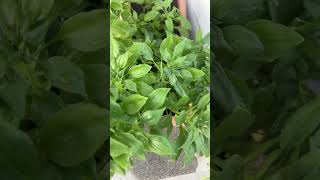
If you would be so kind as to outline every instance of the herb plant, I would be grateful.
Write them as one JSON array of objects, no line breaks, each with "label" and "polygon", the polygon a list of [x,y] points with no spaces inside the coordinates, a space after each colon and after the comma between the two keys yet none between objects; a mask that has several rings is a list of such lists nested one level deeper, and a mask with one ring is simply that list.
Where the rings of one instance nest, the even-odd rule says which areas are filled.
[{"label": "herb plant", "polygon": [[213,113],[214,119],[212,151],[213,161],[211,175],[214,179],[223,180],[313,180],[320,178],[319,148],[320,102],[319,96],[310,86],[310,80],[320,80],[320,42],[319,38],[320,26],[319,20],[320,5],[319,1],[313,0],[215,0],[212,9],[213,16],[212,23],[213,38],[212,55],[212,69],[211,69],[214,105]]},{"label": "herb plant", "polygon": [[107,103],[108,73],[106,58],[107,38],[107,11],[101,1],[81,0],[77,1],[69,0],[0,0],[0,179],[7,180],[39,180],[104,179],[108,178],[106,169],[104,170],[108,157],[106,153],[105,145],[109,128],[108,123]]},{"label": "herb plant", "polygon": [[[169,156],[175,160],[183,153],[185,163],[191,162],[196,154],[209,156],[209,131],[210,105],[209,84],[210,80],[209,71],[209,35],[203,38],[199,30],[196,40],[191,40],[187,37],[191,26],[185,17],[180,16],[178,9],[171,6],[172,0],[111,0],[110,16],[111,20],[110,45],[110,57],[111,79],[110,83],[111,93],[110,101],[111,119],[110,139],[111,157],[111,174],[118,173],[124,173],[132,165],[131,158],[138,158],[144,160],[146,152],[152,152],[160,155]],[[170,140],[170,136],[173,131],[179,132],[176,138]]]}]

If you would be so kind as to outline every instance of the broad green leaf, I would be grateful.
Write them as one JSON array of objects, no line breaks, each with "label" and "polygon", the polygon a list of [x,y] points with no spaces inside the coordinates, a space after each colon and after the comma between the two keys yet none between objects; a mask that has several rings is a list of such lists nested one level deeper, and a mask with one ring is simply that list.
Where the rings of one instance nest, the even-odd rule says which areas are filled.
[{"label": "broad green leaf", "polygon": [[158,123],[164,112],[165,108],[161,108],[163,109],[153,110],[148,110],[144,112],[141,116],[142,123],[143,122],[147,124],[153,126],[151,125],[156,125]]},{"label": "broad green leaf", "polygon": [[151,48],[145,43],[142,43],[141,46],[141,50],[140,50],[144,58],[148,60],[153,60],[153,52]]},{"label": "broad green leaf", "polygon": [[195,68],[187,68],[187,70],[191,73],[192,77],[192,79],[195,80],[193,81],[198,80],[204,76],[205,74],[203,71]]},{"label": "broad green leaf", "polygon": [[151,69],[151,66],[146,64],[139,64],[141,65],[136,65],[131,67],[128,72],[128,74],[134,78],[140,78],[148,74]]},{"label": "broad green leaf", "polygon": [[123,111],[120,106],[116,101],[111,98],[110,99],[110,106],[111,118],[114,118],[118,117],[123,114]]},{"label": "broad green leaf", "polygon": [[191,42],[187,39],[183,39],[182,41],[175,46],[173,53],[173,58],[176,58],[182,55],[183,51],[191,47]]},{"label": "broad green leaf", "polygon": [[186,121],[186,119],[187,115],[185,110],[183,110],[183,112],[182,110],[176,118],[176,121],[177,125],[180,125]]},{"label": "broad green leaf", "polygon": [[0,171],[0,175],[1,179],[10,179],[21,180],[38,179],[40,172],[40,158],[37,149],[32,140],[28,135],[21,131],[7,124],[0,122],[0,150],[1,154],[0,159],[0,164],[1,168]]},{"label": "broad green leaf", "polygon": [[319,156],[318,155],[320,151],[318,150],[314,151],[312,151],[302,156],[299,160],[295,161],[292,165],[289,166],[287,170],[288,174],[287,175],[288,179],[297,180],[301,179],[309,174],[312,170],[312,169],[319,168],[320,166]]},{"label": "broad green leaf", "polygon": [[16,36],[15,31],[20,21],[19,10],[19,3],[18,5],[17,1],[7,0],[4,0],[0,1],[0,28],[3,32],[6,37],[11,40],[14,40],[15,36]]},{"label": "broad green leaf", "polygon": [[257,19],[262,17],[265,13],[264,2],[263,0],[240,0],[242,1],[236,0],[224,0],[222,1],[213,1],[213,9],[211,10],[213,13],[213,17],[220,21],[221,21],[227,24],[243,24],[251,20]]},{"label": "broad green leaf", "polygon": [[42,20],[48,17],[52,9],[55,2],[54,0],[47,0],[49,1],[43,0],[21,0],[20,4],[21,6],[21,15],[26,19],[23,19],[28,21],[24,22],[26,24],[29,26],[33,25],[36,21]]},{"label": "broad green leaf", "polygon": [[121,168],[125,169],[129,168],[130,164],[130,156],[127,154],[123,154],[119,156],[113,158],[113,161],[117,163]]},{"label": "broad green leaf", "polygon": [[146,103],[148,99],[147,97],[142,96],[138,94],[133,94],[125,98],[122,106],[124,110],[124,111],[128,113],[129,114],[134,114],[138,112]]},{"label": "broad green leaf", "polygon": [[87,96],[86,90],[85,87],[85,79],[84,74],[80,67],[79,67],[72,63],[67,59],[66,58],[57,56],[58,57],[53,57],[48,60],[47,69],[48,73],[48,77],[51,81],[53,86],[54,86],[68,92],[79,94],[83,96]]},{"label": "broad green leaf", "polygon": [[65,21],[61,28],[57,38],[63,41],[67,45],[72,48],[82,51],[95,51],[107,47],[107,35],[108,37],[107,28],[107,11],[103,9],[98,9],[87,12],[81,12]]},{"label": "broad green leaf", "polygon": [[89,99],[101,106],[107,108],[108,106],[106,99],[108,98],[108,94],[106,90],[108,87],[108,78],[107,80],[108,73],[108,69],[106,65],[98,64],[91,64],[89,65],[85,65],[81,66],[82,69],[84,73],[85,81],[86,92],[87,92]]},{"label": "broad green leaf", "polygon": [[245,55],[243,56],[253,55],[251,56],[262,54],[264,50],[264,46],[263,45],[260,41],[256,34],[252,32],[244,27],[239,25],[230,25],[232,26],[227,26],[223,28],[224,38],[233,49],[236,54],[239,55]]},{"label": "broad green leaf", "polygon": [[144,82],[139,82],[141,81],[137,82],[136,83],[138,92],[142,95],[145,96],[147,96],[154,90],[151,86]]},{"label": "broad green leaf", "polygon": [[179,22],[180,20],[181,26],[181,27],[187,30],[191,30],[192,26],[188,19],[186,17],[182,16],[178,17]]},{"label": "broad green leaf", "polygon": [[303,9],[302,5],[301,0],[279,0],[275,1],[267,1],[268,5],[269,13],[273,21],[276,22],[286,24],[288,24],[293,21],[294,18],[298,17]]},{"label": "broad green leaf", "polygon": [[305,105],[298,110],[294,113],[291,116],[288,120],[287,124],[282,131],[282,133],[280,137],[280,144],[282,149],[287,150],[291,150],[294,148],[299,146],[306,141],[308,137],[315,131],[317,127],[320,123],[320,110],[319,112],[320,104],[320,98],[316,98],[311,102]]},{"label": "broad green leaf", "polygon": [[305,177],[301,180],[314,180],[318,178],[319,176],[320,178],[320,170],[318,169],[314,169],[314,170],[308,173],[308,175],[304,176]]},{"label": "broad green leaf", "polygon": [[292,29],[286,26],[267,20],[256,20],[248,23],[245,27],[254,32],[255,32],[263,44],[265,48],[265,56],[271,59],[272,60],[279,57],[280,56],[285,52],[297,46],[303,42],[304,38]]},{"label": "broad green leaf", "polygon": [[213,91],[213,98],[215,99],[216,109],[219,112],[223,114],[226,113],[232,113],[233,109],[238,105],[241,104],[242,101],[240,97],[232,83],[229,79],[221,66],[218,62],[214,61],[213,64],[211,71],[212,83],[210,84],[214,84],[215,91]]},{"label": "broad green leaf", "polygon": [[129,133],[119,133],[118,135],[117,133],[115,138],[122,142],[129,147],[132,154],[138,156],[140,159],[145,160],[145,149],[142,141],[136,138],[133,134]]},{"label": "broad green leaf", "polygon": [[191,163],[194,159],[195,154],[196,152],[194,144],[191,144],[189,147],[184,149],[184,153],[185,157],[184,160],[184,164],[186,164]]},{"label": "broad green leaf", "polygon": [[0,123],[7,123],[15,127],[19,127],[20,125],[20,120],[15,114],[6,104],[1,101],[0,102]]},{"label": "broad green leaf", "polygon": [[210,100],[210,94],[209,93],[201,97],[197,105],[198,105],[198,109],[203,109],[209,104]]},{"label": "broad green leaf", "polygon": [[244,163],[241,157],[237,155],[233,155],[233,156],[228,159],[227,159],[222,168],[223,169],[221,173],[219,173],[216,179],[221,180],[232,180],[230,179],[237,180],[244,180]]},{"label": "broad green leaf", "polygon": [[224,143],[229,139],[227,138],[236,137],[240,137],[244,135],[252,124],[253,122],[253,118],[249,111],[245,108],[240,106],[238,106],[234,109],[233,113],[226,117],[215,129],[214,133],[215,141],[220,145]]},{"label": "broad green leaf", "polygon": [[64,13],[68,12],[67,14],[71,13],[69,12],[76,9],[80,7],[85,1],[86,0],[55,0],[55,4],[59,11],[64,12]]},{"label": "broad green leaf", "polygon": [[154,20],[159,14],[159,12],[157,11],[152,10],[152,11],[147,12],[144,17],[144,21],[148,21],[146,22]]},{"label": "broad green leaf", "polygon": [[0,54],[0,60],[1,58],[0,63],[0,79],[2,79],[6,72],[7,68],[7,63],[5,59],[3,59],[3,58]]},{"label": "broad green leaf", "polygon": [[127,38],[129,35],[128,28],[129,30],[130,26],[128,22],[123,20],[113,20],[110,25],[110,31],[115,35],[113,36],[119,38],[119,37],[123,38]]},{"label": "broad green leaf", "polygon": [[316,18],[320,17],[320,13],[319,10],[320,6],[320,2],[316,0],[305,0],[303,1],[304,5],[304,6],[311,15],[315,18]]},{"label": "broad green leaf", "polygon": [[173,22],[171,18],[167,19],[166,18],[165,23],[166,27],[169,32],[173,32],[174,30],[174,26]]},{"label": "broad green leaf", "polygon": [[77,165],[87,160],[94,155],[107,139],[108,129],[108,112],[104,109],[97,106],[97,105],[85,103],[79,103],[67,106],[49,117],[46,124],[40,129],[40,145],[41,149],[49,159],[62,166],[68,167]]},{"label": "broad green leaf", "polygon": [[28,87],[28,86],[25,80],[24,80],[19,76],[17,74],[13,80],[2,80],[0,87],[0,100],[1,100],[7,104],[9,108],[13,111],[18,118],[21,119],[24,117],[26,109],[26,98]]},{"label": "broad green leaf", "polygon": [[126,53],[119,55],[119,56],[116,61],[118,68],[122,69],[123,68],[127,65],[127,63],[129,56],[128,58],[128,53]]},{"label": "broad green leaf", "polygon": [[121,155],[129,153],[129,147],[126,145],[125,145],[111,137],[110,140],[110,145],[111,149],[110,150],[110,154],[113,158],[116,157],[120,156]]},{"label": "broad green leaf", "polygon": [[159,155],[173,155],[174,153],[173,148],[169,141],[166,137],[162,136],[155,135],[151,135],[149,136],[150,142],[149,149],[150,151]]},{"label": "broad green leaf", "polygon": [[126,89],[134,92],[137,92],[137,87],[136,83],[129,79],[126,79],[124,82]]},{"label": "broad green leaf", "polygon": [[169,88],[160,88],[153,90],[148,96],[148,100],[146,106],[149,109],[157,109],[162,107],[166,99],[167,95],[170,90]]},{"label": "broad green leaf", "polygon": [[40,96],[33,96],[31,102],[31,112],[30,112],[32,120],[38,125],[41,126],[45,123],[49,116],[55,113],[59,110],[64,107],[64,103],[61,97],[52,92],[48,92]]},{"label": "broad green leaf", "polygon": [[170,50],[173,44],[173,37],[174,36],[170,35],[164,39],[161,43],[160,48],[160,52],[161,56],[164,61],[169,62],[171,60],[172,56],[169,50]]}]

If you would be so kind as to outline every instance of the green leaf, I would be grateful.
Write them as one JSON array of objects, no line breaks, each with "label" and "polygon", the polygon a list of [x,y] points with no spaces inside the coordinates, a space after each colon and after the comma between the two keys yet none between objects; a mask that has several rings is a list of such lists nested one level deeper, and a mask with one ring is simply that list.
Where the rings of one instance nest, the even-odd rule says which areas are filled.
[{"label": "green leaf", "polygon": [[[132,154],[138,156],[140,159],[145,160],[145,149],[143,143],[132,134],[130,133],[118,133],[115,138],[126,145],[130,148],[130,152],[132,152]],[[112,145],[111,147],[113,147]],[[117,150],[116,148],[115,150]],[[120,151],[122,151],[121,149]]]},{"label": "green leaf", "polygon": [[125,67],[127,65],[128,57],[129,59],[128,54],[127,52],[125,53],[118,56],[120,57],[118,57],[116,62],[118,67],[119,69],[120,67],[120,69]]},{"label": "green leaf", "polygon": [[59,11],[64,12],[64,13],[68,12],[70,12],[66,14],[68,14],[81,6],[85,1],[86,0],[55,0],[55,4]]},{"label": "green leaf", "polygon": [[0,86],[0,99],[7,104],[9,108],[13,111],[18,118],[21,119],[24,117],[26,109],[26,98],[28,87],[27,83],[19,76],[16,75],[14,80],[2,80],[2,82]]},{"label": "green leaf", "polygon": [[142,95],[144,96],[148,96],[154,89],[146,83],[144,82],[136,82],[138,92]]},{"label": "green leaf", "polygon": [[106,65],[98,64],[91,64],[93,65],[89,65],[81,66],[81,67],[84,73],[85,81],[86,92],[87,92],[89,99],[101,106],[106,108],[108,106],[107,103],[106,99],[108,98],[108,94],[106,90],[108,87],[108,78],[107,80],[108,72],[108,68]]},{"label": "green leaf", "polygon": [[151,48],[145,43],[141,43],[141,50],[140,50],[144,58],[151,61],[153,60],[153,52]]},{"label": "green leaf", "polygon": [[261,17],[265,14],[264,1],[262,0],[240,0],[242,1],[234,0],[225,0],[223,1],[214,1],[213,4],[213,17],[220,21],[221,21],[227,24],[243,24],[251,20],[257,19]]},{"label": "green leaf", "polygon": [[146,22],[154,20],[159,14],[159,12],[157,11],[151,10],[153,11],[149,11],[149,12],[145,14],[144,19],[144,21],[148,21]]},{"label": "green leaf", "polygon": [[129,23],[127,21],[121,20],[114,20],[112,21],[111,22],[110,31],[111,31],[113,35],[114,33],[114,37],[120,38],[119,37],[123,38],[127,38],[128,37],[130,32],[128,32],[128,30],[130,27]]},{"label": "green leaf", "polygon": [[58,57],[53,57],[48,60],[47,68],[48,72],[48,77],[51,81],[53,86],[54,86],[63,90],[69,92],[82,95],[83,96],[87,96],[85,85],[85,80],[83,71],[80,68],[63,57],[62,57],[56,56]]},{"label": "green leaf", "polygon": [[198,80],[206,74],[201,70],[191,67],[192,68],[187,68],[187,70],[191,73],[192,77],[192,79],[195,80],[193,81]]},{"label": "green leaf", "polygon": [[319,10],[320,6],[320,2],[316,0],[305,0],[303,1],[304,5],[304,6],[311,15],[315,18],[316,18],[320,17],[320,13]]},{"label": "green leaf", "polygon": [[126,89],[134,92],[137,92],[137,88],[136,83],[129,79],[126,79],[124,82]]},{"label": "green leaf", "polygon": [[141,117],[142,122],[146,123],[147,124],[153,126],[151,125],[156,125],[158,123],[164,112],[164,110],[167,108],[161,108],[163,109],[153,110],[148,110],[143,113]]},{"label": "green leaf", "polygon": [[176,121],[177,125],[180,125],[186,121],[186,119],[187,115],[185,110],[183,110],[183,112],[182,110],[176,118]]},{"label": "green leaf", "polygon": [[57,38],[63,41],[67,45],[78,50],[83,51],[95,51],[107,47],[107,35],[108,37],[107,28],[107,11],[103,9],[98,9],[87,12],[81,12],[65,21],[61,28]]},{"label": "green leaf", "polygon": [[160,88],[153,90],[148,96],[148,100],[146,106],[149,109],[157,109],[162,107],[166,99],[167,95],[170,90],[169,88]]},{"label": "green leaf", "polygon": [[182,28],[186,29],[187,30],[191,30],[192,26],[188,19],[186,17],[182,16],[181,16],[177,18],[180,22]]},{"label": "green leaf", "polygon": [[221,180],[232,180],[230,179],[237,180],[244,180],[244,163],[241,157],[237,155],[234,155],[228,159],[224,164],[222,168],[224,170],[220,173],[219,173],[216,179]]},{"label": "green leaf", "polygon": [[171,18],[167,19],[165,21],[166,28],[169,32],[173,32],[174,30],[174,26],[173,22]]},{"label": "green leaf", "polygon": [[283,25],[267,20],[257,20],[249,22],[246,26],[246,28],[256,33],[259,38],[264,45],[265,49],[265,56],[271,59],[272,60],[279,57],[285,52],[297,46],[303,42],[304,38],[292,29]]},{"label": "green leaf", "polygon": [[147,97],[142,96],[138,94],[132,94],[124,99],[122,107],[123,107],[124,111],[128,113],[129,114],[134,114],[138,112],[146,103],[148,99]]},{"label": "green leaf", "polygon": [[320,98],[316,98],[316,99],[300,108],[298,111],[291,115],[286,126],[284,128],[280,137],[280,144],[282,149],[287,150],[291,150],[296,147],[298,147],[315,131],[317,127],[320,123],[320,110],[319,112],[320,104]]},{"label": "green leaf", "polygon": [[169,62],[171,60],[171,56],[172,56],[169,50],[169,48],[170,50],[173,44],[173,37],[174,36],[170,35],[167,37],[161,42],[160,47],[160,51],[161,57],[162,57],[164,61]]},{"label": "green leaf", "polygon": [[107,139],[108,129],[108,112],[104,109],[97,106],[97,105],[85,103],[79,103],[70,105],[62,109],[48,118],[47,123],[40,129],[40,145],[41,149],[49,159],[62,166],[68,167],[77,165],[87,160],[94,155]]},{"label": "green leaf", "polygon": [[293,21],[294,18],[299,16],[302,10],[302,5],[301,0],[278,0],[276,1],[270,1],[266,2],[268,3],[269,12],[272,19],[274,21],[279,23],[288,24]]},{"label": "green leaf", "polygon": [[0,173],[0,177],[3,179],[28,180],[31,179],[38,179],[40,171],[40,160],[39,156],[38,151],[32,140],[28,135],[21,131],[13,127],[2,122],[0,122],[0,150],[1,154],[0,159],[0,167],[1,165]]},{"label": "green leaf", "polygon": [[131,67],[128,72],[128,74],[134,78],[140,78],[148,74],[148,73],[151,69],[151,66],[150,66],[146,64],[139,64],[141,65],[136,65]]},{"label": "green leaf", "polygon": [[198,107],[198,109],[203,109],[209,104],[210,100],[210,94],[209,93],[201,97],[197,105]]},{"label": "green leaf", "polygon": [[123,111],[120,106],[116,101],[111,98],[110,99],[110,106],[111,118],[114,118],[118,117],[123,114]]},{"label": "green leaf", "polygon": [[213,60],[213,65],[211,71],[212,82],[215,86],[215,91],[213,91],[213,98],[215,99],[216,109],[216,110],[222,114],[226,113],[227,114],[232,113],[234,108],[238,105],[242,103],[242,101],[238,93],[232,83],[229,79],[221,66],[218,62],[214,61]]},{"label": "green leaf", "polygon": [[61,97],[52,92],[48,92],[43,95],[39,96],[33,96],[31,102],[31,117],[34,123],[35,122],[40,127],[45,123],[49,116],[61,109],[64,105],[64,103]]},{"label": "green leaf", "polygon": [[293,163],[293,164],[289,166],[287,171],[288,173],[287,175],[288,179],[297,180],[307,176],[312,170],[312,169],[319,168],[320,166],[319,156],[318,155],[320,151],[318,150],[316,151],[312,151],[308,153],[303,156],[298,160]]},{"label": "green leaf", "polygon": [[149,149],[150,151],[159,155],[173,155],[174,153],[173,148],[168,139],[165,137],[163,136],[151,135],[149,136],[150,142]]},{"label": "green leaf", "polygon": [[184,39],[179,43],[175,46],[173,53],[173,58],[177,58],[182,55],[183,51],[186,49],[190,48],[191,46],[190,42],[189,40],[185,38],[186,39]]},{"label": "green leaf", "polygon": [[110,140],[110,147],[113,147],[110,150],[110,154],[113,158],[116,157],[121,156],[119,155],[127,154],[129,151],[129,147],[124,144],[123,144],[120,142],[111,137]]},{"label": "green leaf", "polygon": [[226,117],[215,129],[214,135],[216,143],[220,145],[228,140],[228,138],[235,137],[240,137],[244,135],[252,124],[253,122],[253,118],[249,111],[243,107],[239,106],[238,106],[234,109],[233,113]]},{"label": "green leaf", "polygon": [[130,156],[127,154],[123,154],[119,156],[118,156],[114,158],[113,157],[114,162],[116,162],[120,167],[124,169],[128,169],[130,165]]},{"label": "green leaf", "polygon": [[250,55],[254,56],[255,55],[259,55],[263,54],[264,48],[264,46],[259,39],[256,34],[242,26],[238,25],[230,25],[232,26],[227,26],[223,28],[224,38],[233,49],[236,54],[246,56]]}]

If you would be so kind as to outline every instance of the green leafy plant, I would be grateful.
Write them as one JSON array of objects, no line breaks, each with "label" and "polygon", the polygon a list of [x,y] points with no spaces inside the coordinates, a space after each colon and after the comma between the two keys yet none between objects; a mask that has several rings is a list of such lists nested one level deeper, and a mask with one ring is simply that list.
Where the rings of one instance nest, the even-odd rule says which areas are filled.
[{"label": "green leafy plant", "polygon": [[0,0],[0,179],[24,180],[91,179],[107,179],[107,171],[103,172],[108,158],[104,145],[107,141],[107,135],[109,130],[107,105],[108,69],[106,64],[107,32],[107,11],[103,2],[84,0],[77,1],[67,0]]},{"label": "green leafy plant", "polygon": [[213,161],[211,175],[216,180],[229,180],[233,179],[244,180],[311,180],[319,178],[319,145],[320,103],[319,95],[310,85],[309,80],[319,80],[320,74],[319,57],[319,38],[318,34],[320,29],[319,17],[320,5],[318,1],[308,0],[246,0],[242,1],[232,0],[213,1],[212,7],[213,15],[212,24],[213,36],[211,77],[212,76],[214,107],[213,111],[214,121],[213,133],[214,137],[211,147],[213,154]]},{"label": "green leafy plant", "polygon": [[[132,165],[131,158],[138,158],[144,160],[146,152],[152,152],[160,155],[169,156],[175,160],[182,154],[184,154],[186,164],[194,159],[195,154],[209,156],[209,120],[210,116],[209,73],[209,35],[203,38],[199,31],[196,40],[187,39],[191,26],[185,17],[180,16],[177,8],[171,6],[172,0],[112,0],[110,6],[111,28],[110,37],[111,95],[110,99],[111,119],[110,139],[111,153],[111,174],[118,173],[124,173]],[[169,135],[178,130],[178,136],[172,140]]]}]

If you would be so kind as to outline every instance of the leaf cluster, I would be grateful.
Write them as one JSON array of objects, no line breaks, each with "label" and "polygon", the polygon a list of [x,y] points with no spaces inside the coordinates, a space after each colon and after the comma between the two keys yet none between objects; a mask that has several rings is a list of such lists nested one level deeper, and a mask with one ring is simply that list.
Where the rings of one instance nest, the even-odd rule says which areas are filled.
[{"label": "leaf cluster", "polygon": [[320,177],[319,148],[320,103],[319,95],[310,85],[310,81],[319,80],[320,76],[319,55],[320,43],[318,34],[320,29],[320,5],[319,1],[313,0],[221,0],[213,2],[212,10],[213,14],[212,25],[213,34],[212,59],[212,67],[211,71],[213,91],[214,107],[213,111],[214,121],[213,133],[214,137],[211,147],[214,154],[211,175],[218,180],[228,180],[232,179],[245,180],[312,180]]},{"label": "leaf cluster", "polygon": [[28,180],[59,179],[69,180],[74,179],[106,179],[107,175],[102,170],[106,165],[108,156],[104,147],[107,141],[108,127],[107,95],[106,90],[108,86],[107,80],[108,68],[106,64],[107,32],[107,11],[104,7],[103,2],[84,0],[0,0],[0,168],[0,179]]},{"label": "leaf cluster", "polygon": [[[111,115],[110,143],[111,147],[111,173],[124,172],[132,165],[131,158],[138,158],[144,160],[146,152],[152,152],[160,155],[169,156],[175,160],[183,153],[185,158],[185,163],[192,161],[195,155],[209,155],[209,120],[210,116],[209,93],[209,53],[209,35],[203,38],[201,32],[198,32],[197,39],[192,41],[188,37],[191,26],[185,17],[181,16],[176,8],[172,6],[172,0],[112,0],[110,5],[111,29],[110,35],[111,51],[110,63],[111,73],[110,87],[111,91],[110,103]],[[178,132],[177,138],[169,138],[174,131]]]}]

